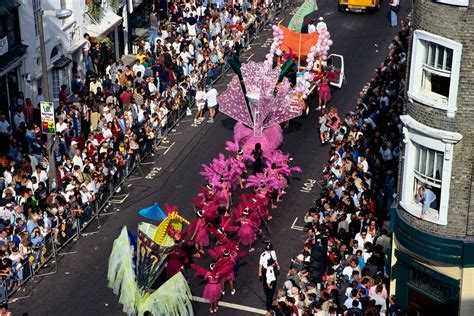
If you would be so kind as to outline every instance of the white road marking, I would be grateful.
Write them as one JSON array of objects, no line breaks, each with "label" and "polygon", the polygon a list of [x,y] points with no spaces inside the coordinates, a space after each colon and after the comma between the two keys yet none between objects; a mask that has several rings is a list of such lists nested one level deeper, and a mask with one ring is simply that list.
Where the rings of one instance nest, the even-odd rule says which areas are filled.
[{"label": "white road marking", "polygon": [[[261,315],[266,315],[266,310],[251,307],[227,302],[219,301],[218,305],[224,307],[239,310],[253,313]],[[191,300],[202,303],[208,303],[210,302],[206,299],[201,297],[193,296],[192,296]]]},{"label": "white road marking", "polygon": [[303,231],[304,229],[304,227],[295,225],[298,219],[298,217],[296,217],[291,227],[290,228],[294,230]]},{"label": "white road marking", "polygon": [[248,62],[254,55],[253,52],[247,59]]},{"label": "white road marking", "polygon": [[165,151],[163,155],[166,155],[171,148],[172,148],[175,143],[174,141],[173,143],[171,143],[167,149]]},{"label": "white road marking", "polygon": [[171,132],[173,133],[169,133],[168,136],[179,135],[183,133],[181,132]]},{"label": "white road marking", "polygon": [[280,25],[285,19],[284,18],[280,20],[277,24],[278,25]]}]

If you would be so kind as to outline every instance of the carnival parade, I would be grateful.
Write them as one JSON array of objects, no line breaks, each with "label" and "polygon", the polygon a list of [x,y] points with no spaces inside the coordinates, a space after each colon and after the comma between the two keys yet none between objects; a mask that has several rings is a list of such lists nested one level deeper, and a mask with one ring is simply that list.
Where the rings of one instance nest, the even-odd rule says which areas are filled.
[{"label": "carnival parade", "polygon": [[163,210],[156,204],[139,212],[145,218],[162,222],[157,226],[143,222],[138,228],[138,238],[134,237],[131,228],[124,227],[120,236],[115,242],[109,262],[109,285],[119,297],[126,313],[142,315],[147,311],[154,315],[193,315],[190,290],[183,273],[192,269],[194,277],[204,280],[202,297],[209,302],[209,313],[217,313],[219,309],[218,303],[224,294],[234,295],[238,289],[238,261],[247,254],[255,251],[254,246],[258,239],[263,240],[269,258],[263,265],[261,276],[266,285],[267,309],[271,308],[271,304],[276,288],[276,278],[279,268],[270,238],[269,224],[272,219],[272,212],[282,200],[293,175],[302,171],[298,166],[294,166],[290,155],[278,149],[283,141],[283,124],[309,110],[306,101],[316,87],[326,102],[330,98],[327,77],[336,74],[325,67],[332,41],[325,22],[320,18],[316,32],[309,34],[301,34],[302,21],[297,20],[299,15],[310,13],[307,7],[302,6],[303,12],[295,17],[290,24],[292,29],[279,25],[272,25],[273,41],[263,63],[249,62],[241,65],[237,57],[229,61],[235,73],[225,91],[218,96],[219,111],[236,120],[233,139],[226,142],[225,153],[221,153],[207,165],[202,165],[203,184],[198,195],[191,201],[196,217],[189,222],[180,216],[177,207],[166,205]]}]

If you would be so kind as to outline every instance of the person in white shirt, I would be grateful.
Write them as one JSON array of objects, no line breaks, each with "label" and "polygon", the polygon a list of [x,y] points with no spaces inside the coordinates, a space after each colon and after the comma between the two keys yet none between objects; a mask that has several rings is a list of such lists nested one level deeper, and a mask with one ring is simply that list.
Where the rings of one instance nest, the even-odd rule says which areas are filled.
[{"label": "person in white shirt", "polygon": [[25,117],[22,111],[17,111],[14,116],[13,119],[16,131],[19,127],[22,122],[25,123]]},{"label": "person in white shirt", "polygon": [[319,21],[316,26],[316,31],[317,29],[318,33],[320,33],[326,30],[327,30],[327,25],[324,21],[324,19],[325,18],[321,17],[317,19],[319,20],[317,21]]},{"label": "person in white shirt", "polygon": [[386,143],[385,143],[380,147],[379,151],[382,157],[382,158],[385,162],[389,161],[393,159],[392,151]]},{"label": "person in white shirt", "polygon": [[58,117],[58,122],[56,124],[56,132],[61,133],[67,128],[67,124],[64,121],[63,117],[61,116]]},{"label": "person in white shirt", "polygon": [[140,76],[138,74],[139,72],[142,77],[145,72],[145,67],[141,64],[139,59],[137,59],[136,58],[135,63],[132,68],[132,70],[137,78],[138,77]]},{"label": "person in white shirt", "polygon": [[99,82],[95,76],[90,83],[89,86],[89,90],[95,94],[97,93],[97,88],[99,88],[100,87],[102,91],[102,85],[100,81]]},{"label": "person in white shirt", "polygon": [[77,166],[75,165],[79,166],[83,171],[83,163],[81,150],[77,149],[79,150],[76,150],[76,154],[74,156],[72,160],[74,165]]},{"label": "person in white shirt", "polygon": [[355,235],[355,240],[357,240],[359,244],[359,246],[365,247],[364,246],[366,242],[370,242],[373,243],[373,239],[371,235],[369,234],[367,234],[367,230],[363,230]]},{"label": "person in white shirt", "polygon": [[280,270],[280,268],[277,257],[276,253],[273,249],[272,243],[271,245],[270,243],[266,245],[265,250],[261,255],[259,260],[259,264],[258,275],[263,283],[265,293],[266,297],[266,305],[267,311],[271,311],[273,299],[275,293],[276,287],[276,270]]},{"label": "person in white shirt", "polygon": [[38,182],[46,182],[48,180],[48,176],[46,172],[43,169],[41,165],[37,165],[33,174],[37,178]]},{"label": "person in white shirt", "polygon": [[385,313],[387,309],[386,301],[383,297],[382,295],[383,289],[383,285],[380,284],[376,286],[376,294],[370,296],[371,299],[375,300],[376,304],[377,305],[381,305],[381,313]]},{"label": "person in white shirt", "polygon": [[218,103],[217,100],[218,93],[216,89],[210,85],[207,87],[206,98],[207,102],[207,106],[209,110],[209,118],[208,123],[214,123],[214,121],[216,114],[216,108]]},{"label": "person in white shirt", "polygon": [[314,24],[314,20],[311,20],[309,24],[308,25],[308,34],[310,34],[316,32],[316,26]]},{"label": "person in white shirt", "polygon": [[362,155],[358,157],[358,167],[361,168],[364,173],[368,172],[368,167],[369,169],[368,163],[365,156]]},{"label": "person in white shirt", "polygon": [[194,120],[194,124],[198,123],[199,120],[200,122],[203,118],[203,111],[206,104],[206,93],[202,84],[196,94],[195,101],[196,102],[197,110],[196,116]]}]

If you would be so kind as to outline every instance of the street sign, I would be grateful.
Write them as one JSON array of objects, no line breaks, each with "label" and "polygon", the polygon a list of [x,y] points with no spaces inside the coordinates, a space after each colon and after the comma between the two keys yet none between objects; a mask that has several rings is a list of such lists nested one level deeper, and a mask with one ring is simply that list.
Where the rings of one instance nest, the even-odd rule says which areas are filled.
[{"label": "street sign", "polygon": [[42,101],[41,103],[40,101],[41,117],[41,129],[43,134],[55,134],[56,131],[55,126],[54,106],[53,102],[46,102]]}]

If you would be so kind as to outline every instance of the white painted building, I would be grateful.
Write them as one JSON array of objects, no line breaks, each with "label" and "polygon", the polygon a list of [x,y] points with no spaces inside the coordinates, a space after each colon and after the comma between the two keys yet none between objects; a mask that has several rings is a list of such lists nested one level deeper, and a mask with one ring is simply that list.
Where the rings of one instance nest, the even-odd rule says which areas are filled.
[{"label": "white painted building", "polygon": [[[35,16],[36,10],[54,10],[62,8],[72,10],[72,16],[64,20],[59,20],[55,16],[43,15],[43,22],[50,94],[54,101],[58,101],[58,94],[63,83],[69,86],[72,77],[73,67],[78,69],[83,76],[86,70],[83,61],[83,48],[86,42],[83,34],[88,33],[92,37],[109,36],[114,44],[115,51],[114,58],[117,59],[121,57],[126,38],[126,29],[122,31],[124,18],[116,13],[127,15],[127,0],[18,0],[18,15],[22,44],[27,46],[27,51],[18,69],[18,87],[24,94],[26,98],[36,99],[38,88],[42,86],[42,78],[40,48],[38,29],[38,22]],[[89,12],[90,8],[89,1],[95,3],[98,16],[95,20]],[[115,4],[115,8],[110,6]]]}]

